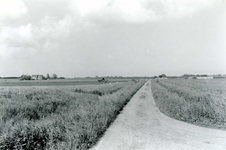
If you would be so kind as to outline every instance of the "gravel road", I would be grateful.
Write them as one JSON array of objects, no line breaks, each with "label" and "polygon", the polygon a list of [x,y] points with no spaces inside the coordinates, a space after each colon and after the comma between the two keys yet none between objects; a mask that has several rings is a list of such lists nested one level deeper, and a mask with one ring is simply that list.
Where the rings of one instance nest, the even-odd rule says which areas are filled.
[{"label": "gravel road", "polygon": [[114,122],[105,133],[98,143],[93,147],[89,150],[226,150],[226,131],[220,130],[201,127],[190,124],[170,118],[161,113],[156,106],[152,94],[151,87],[151,83],[149,80],[134,96],[126,106],[121,113]]}]

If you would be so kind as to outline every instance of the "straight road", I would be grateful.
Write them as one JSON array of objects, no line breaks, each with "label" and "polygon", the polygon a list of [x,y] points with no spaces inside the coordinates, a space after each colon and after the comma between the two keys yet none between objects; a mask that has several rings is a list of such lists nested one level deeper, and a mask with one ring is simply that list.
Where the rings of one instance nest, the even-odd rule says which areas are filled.
[{"label": "straight road", "polygon": [[125,107],[121,113],[114,122],[105,133],[98,143],[93,147],[89,150],[226,150],[226,131],[220,130],[201,127],[190,124],[170,118],[161,113],[156,106],[152,95],[151,86],[151,81],[148,81],[134,96],[130,101]]}]

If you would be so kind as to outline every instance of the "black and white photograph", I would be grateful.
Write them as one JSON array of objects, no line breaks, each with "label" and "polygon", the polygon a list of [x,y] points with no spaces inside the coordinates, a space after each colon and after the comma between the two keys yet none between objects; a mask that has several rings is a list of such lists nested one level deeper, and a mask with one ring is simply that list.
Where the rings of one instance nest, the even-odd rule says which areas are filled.
[{"label": "black and white photograph", "polygon": [[0,150],[226,150],[226,0],[0,0]]}]

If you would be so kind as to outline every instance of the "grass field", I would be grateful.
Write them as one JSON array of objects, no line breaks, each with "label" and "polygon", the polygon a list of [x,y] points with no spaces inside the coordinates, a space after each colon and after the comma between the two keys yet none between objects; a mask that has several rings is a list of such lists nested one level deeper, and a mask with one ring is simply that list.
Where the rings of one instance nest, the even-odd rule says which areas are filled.
[{"label": "grass field", "polygon": [[97,142],[97,141],[108,127],[114,120],[126,104],[136,92],[145,82],[145,80],[133,81],[107,84],[93,85],[58,86],[54,87],[48,86],[28,87],[30,86],[16,87],[0,87],[0,149],[60,149],[76,149],[80,150],[87,149]]},{"label": "grass field", "polygon": [[[0,79],[0,86],[60,86],[77,85],[82,85],[99,84],[103,84],[97,81],[99,80],[96,78],[79,78],[77,79],[65,79],[47,80],[25,80],[21,81],[18,79]],[[121,78],[123,79],[117,78],[111,78],[106,80],[108,80],[108,83],[122,82],[126,82],[132,80],[129,78]]]},{"label": "grass field", "polygon": [[178,120],[184,121],[198,125],[216,128],[226,129],[226,79],[204,80],[196,80],[174,79],[170,79],[168,80],[152,80],[152,88],[153,94],[156,104],[160,110],[160,111],[169,116]]}]

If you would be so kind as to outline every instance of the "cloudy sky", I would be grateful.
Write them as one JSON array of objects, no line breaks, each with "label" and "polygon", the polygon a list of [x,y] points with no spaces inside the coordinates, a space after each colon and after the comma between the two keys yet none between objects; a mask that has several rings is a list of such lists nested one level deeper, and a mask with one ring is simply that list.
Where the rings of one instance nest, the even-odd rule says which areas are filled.
[{"label": "cloudy sky", "polygon": [[181,75],[186,73],[197,74],[211,74],[226,73],[226,1],[222,0],[94,0],[0,0],[0,76],[19,76],[23,74],[51,74],[55,73],[59,76],[71,77],[76,76],[147,76],[159,75],[163,73],[167,75]]}]

